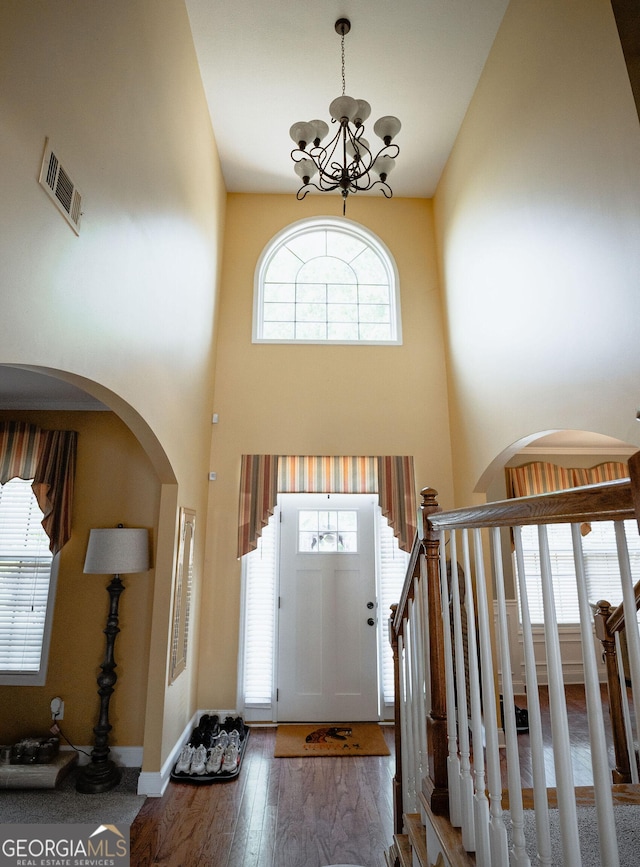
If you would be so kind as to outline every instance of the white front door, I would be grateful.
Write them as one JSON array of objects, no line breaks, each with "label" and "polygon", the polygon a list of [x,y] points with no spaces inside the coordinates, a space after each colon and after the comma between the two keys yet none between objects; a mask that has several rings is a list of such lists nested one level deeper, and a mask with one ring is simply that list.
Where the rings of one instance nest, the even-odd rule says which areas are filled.
[{"label": "white front door", "polygon": [[375,520],[377,497],[370,495],[320,494],[281,494],[280,564],[277,687],[277,713],[279,721],[347,722],[378,719],[378,702],[375,557]]}]

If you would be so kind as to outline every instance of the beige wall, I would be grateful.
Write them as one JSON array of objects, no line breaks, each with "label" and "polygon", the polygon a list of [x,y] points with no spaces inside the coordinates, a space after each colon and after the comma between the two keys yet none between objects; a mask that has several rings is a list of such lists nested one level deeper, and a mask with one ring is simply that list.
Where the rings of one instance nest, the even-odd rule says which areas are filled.
[{"label": "beige wall", "polygon": [[[15,420],[36,424],[45,429],[65,429],[78,431],[78,455],[72,518],[72,536],[61,552],[46,684],[39,687],[0,686],[0,741],[7,744],[27,734],[46,734],[51,723],[50,699],[58,695],[65,701],[65,715],[61,727],[67,738],[79,746],[93,743],[92,728],[98,721],[99,702],[96,679],[105,651],[104,629],[109,608],[107,588],[108,576],[83,575],[83,567],[89,531],[92,527],[129,526],[152,528],[156,527],[159,504],[159,480],[147,456],[126,426],[111,412],[5,412],[0,412],[0,421]],[[118,746],[142,746],[154,582],[154,573],[152,569],[148,573],[122,577],[126,589],[120,600],[120,629],[115,648],[118,681],[110,706],[110,720],[113,726],[112,743]]]},{"label": "beige wall", "polygon": [[471,502],[478,481],[493,459],[511,444],[535,432],[567,428],[599,432],[640,446],[640,427],[634,418],[639,404],[640,345],[638,341],[640,249],[640,129],[610,4],[605,0],[574,2],[512,0],[436,195],[435,206],[447,316],[452,432],[457,506]]},{"label": "beige wall", "polygon": [[301,203],[291,196],[229,195],[223,269],[215,399],[219,420],[213,431],[211,466],[219,475],[212,485],[200,646],[199,705],[234,708],[236,699],[236,676],[240,591],[240,565],[236,558],[240,457],[244,453],[311,454],[412,454],[415,460],[417,486],[430,484],[439,490],[443,504],[452,505],[450,450],[440,300],[437,284],[431,202],[417,199],[349,198],[346,216],[372,230],[387,246],[395,258],[399,272],[403,341],[400,347],[251,344],[254,272],[260,253],[275,234],[294,221],[316,215],[341,215],[340,196],[309,196]]},{"label": "beige wall", "polygon": [[[157,538],[150,681],[136,686],[146,696],[145,769],[158,769],[195,709],[195,664],[170,688],[166,688],[167,652],[178,506],[192,507],[203,520],[207,508],[217,282],[226,196],[185,7],[181,0],[165,0],[160,9],[154,0],[114,0],[108,3],[88,3],[83,0],[9,0],[0,4],[0,299],[0,363],[48,368],[84,385],[118,413],[142,443],[161,481]],[[45,137],[49,137],[84,197],[81,236],[76,236],[37,183]],[[196,538],[196,607],[204,553],[204,531]],[[197,642],[197,617],[193,625],[193,650]]]}]

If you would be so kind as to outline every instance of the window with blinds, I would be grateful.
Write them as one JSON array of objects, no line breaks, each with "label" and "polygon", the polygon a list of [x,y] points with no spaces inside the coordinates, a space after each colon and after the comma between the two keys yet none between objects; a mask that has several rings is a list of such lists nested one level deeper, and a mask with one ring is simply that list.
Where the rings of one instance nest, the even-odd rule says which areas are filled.
[{"label": "window with blinds", "polygon": [[[32,481],[15,478],[0,486],[0,676],[4,683],[37,683],[46,666],[44,648],[51,593],[52,554],[49,550],[49,540],[41,525],[43,516],[31,488]],[[31,678],[21,682],[22,675]]]},{"label": "window with blinds", "polygon": [[276,517],[271,515],[268,525],[264,527],[256,549],[244,557],[244,650],[243,669],[244,705],[250,707],[262,707],[271,705],[272,699],[275,644],[275,615],[277,574]]},{"label": "window with blinds", "polygon": [[[582,543],[589,601],[594,602],[605,600],[616,606],[622,601],[622,594],[614,527],[612,522],[593,522],[589,533],[582,537]],[[548,525],[548,535],[557,622],[564,624],[580,623],[570,524]],[[521,527],[527,592],[532,624],[544,623],[538,534],[536,525]],[[640,538],[635,521],[625,521],[625,530],[634,584],[640,577]]]},{"label": "window with blinds", "polygon": [[410,555],[399,548],[398,541],[384,516],[379,511],[378,524],[378,548],[377,552],[379,583],[379,618],[381,626],[381,667],[382,697],[385,705],[394,705],[394,682],[393,655],[389,637],[388,623],[391,605],[399,602]]}]

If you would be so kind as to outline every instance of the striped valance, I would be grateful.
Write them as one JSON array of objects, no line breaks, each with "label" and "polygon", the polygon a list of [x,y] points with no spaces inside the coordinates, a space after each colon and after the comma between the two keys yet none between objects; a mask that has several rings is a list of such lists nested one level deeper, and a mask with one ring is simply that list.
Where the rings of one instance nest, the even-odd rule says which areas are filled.
[{"label": "striped valance", "polygon": [[257,548],[257,541],[276,505],[278,493],[378,493],[382,512],[387,518],[403,550],[410,551],[416,530],[416,502],[412,456],[306,456],[242,455],[241,468],[238,548],[238,558]]},{"label": "striped valance", "polygon": [[42,525],[50,540],[50,549],[55,555],[71,536],[71,519],[73,487],[75,475],[77,436],[76,431],[44,430],[36,426],[20,422],[0,422],[0,485],[13,478],[34,479],[32,487],[40,508],[44,514]]},{"label": "striped valance", "polygon": [[625,462],[606,462],[590,468],[567,468],[545,462],[532,462],[521,466],[505,468],[508,498],[531,496],[624,478],[628,478],[628,468]]}]

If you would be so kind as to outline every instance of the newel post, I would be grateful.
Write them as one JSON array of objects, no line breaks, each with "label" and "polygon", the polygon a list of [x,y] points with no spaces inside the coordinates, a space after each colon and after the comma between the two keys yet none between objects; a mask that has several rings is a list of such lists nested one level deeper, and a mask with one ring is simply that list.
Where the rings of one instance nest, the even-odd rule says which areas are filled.
[{"label": "newel post", "polygon": [[631,783],[631,773],[626,732],[623,717],[621,684],[619,680],[615,636],[609,629],[608,620],[612,612],[610,604],[605,601],[600,601],[595,605],[594,622],[596,635],[602,644],[607,676],[607,682],[615,760],[615,767],[612,773],[613,783]]},{"label": "newel post", "polygon": [[448,746],[447,739],[446,687],[440,570],[439,534],[431,527],[430,516],[441,510],[437,501],[437,491],[429,486],[421,490],[421,504],[423,560],[423,581],[426,576],[427,587],[429,638],[430,642],[428,655],[429,679],[431,686],[431,708],[426,720],[428,752],[428,773],[422,783],[422,791],[432,812],[438,815],[449,815],[449,801],[447,765]]}]

